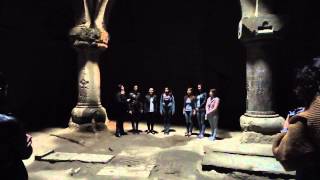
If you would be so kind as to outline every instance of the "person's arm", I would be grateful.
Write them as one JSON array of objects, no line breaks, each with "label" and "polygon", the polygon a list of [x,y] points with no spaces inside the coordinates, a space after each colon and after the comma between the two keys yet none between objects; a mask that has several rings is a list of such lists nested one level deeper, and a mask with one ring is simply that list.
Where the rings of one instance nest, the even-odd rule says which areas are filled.
[{"label": "person's arm", "polygon": [[219,108],[220,100],[219,98],[216,98],[214,105],[214,107],[212,111],[214,112],[215,111]]},{"label": "person's arm", "polygon": [[176,114],[175,113],[175,99],[173,95],[172,96],[172,115]]},{"label": "person's arm", "polygon": [[122,102],[120,97],[120,93],[117,93],[115,97],[116,101],[116,103],[121,103]]},{"label": "person's arm", "polygon": [[26,133],[20,125],[17,120],[14,120],[13,125],[12,131],[11,146],[13,149],[12,153],[15,153],[21,160],[26,159],[28,159],[31,155],[33,151],[32,146],[32,138],[31,136],[26,134]]},{"label": "person's arm", "polygon": [[307,128],[307,119],[297,116],[296,116],[289,120],[288,132],[285,132],[278,135],[273,144],[272,151],[278,161],[283,165],[286,170],[290,171],[295,170],[304,163],[312,162],[312,160],[308,161],[307,158],[310,158],[315,150],[307,134],[308,133]]},{"label": "person's arm", "polygon": [[204,99],[200,105],[199,109],[200,108],[201,109],[205,108],[207,99],[207,93],[203,93],[204,98],[203,96]]},{"label": "person's arm", "polygon": [[146,112],[148,108],[148,96],[146,94],[144,101],[144,112]]},{"label": "person's arm", "polygon": [[209,105],[210,105],[209,101],[209,97],[206,101],[206,106],[205,107],[206,113],[207,115],[210,110],[209,107],[210,109]]},{"label": "person's arm", "polygon": [[220,101],[219,98],[217,98],[214,103],[214,104],[213,108],[208,110],[207,114],[210,114],[214,112],[218,109]]},{"label": "person's arm", "polygon": [[143,113],[144,111],[144,101],[140,93],[139,98],[139,103],[140,113]]},{"label": "person's arm", "polygon": [[158,95],[157,97],[155,94],[153,103],[154,105],[154,109],[157,114],[159,111],[159,104]]},{"label": "person's arm", "polygon": [[193,115],[197,114],[196,113],[196,97],[193,97],[192,101],[192,105]]},{"label": "person's arm", "polygon": [[159,102],[160,108],[160,112],[161,116],[163,113],[163,95],[161,95],[160,100],[160,104]]},{"label": "person's arm", "polygon": [[183,112],[182,110],[183,114],[185,114],[186,100],[186,96],[184,97],[183,106]]}]

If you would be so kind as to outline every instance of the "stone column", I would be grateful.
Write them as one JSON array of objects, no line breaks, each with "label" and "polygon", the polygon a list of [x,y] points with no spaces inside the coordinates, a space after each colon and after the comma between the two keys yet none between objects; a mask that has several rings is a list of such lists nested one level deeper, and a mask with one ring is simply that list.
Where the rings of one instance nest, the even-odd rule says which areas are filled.
[{"label": "stone column", "polygon": [[246,77],[247,91],[246,112],[240,119],[240,125],[244,131],[251,131],[264,134],[273,134],[277,133],[281,130],[284,119],[273,111],[274,107],[273,96],[273,81],[276,77],[273,76],[273,69],[277,56],[277,46],[281,38],[281,31],[284,26],[283,15],[275,14],[274,5],[275,0],[240,0],[242,8],[242,18],[239,25],[239,37],[246,49]]},{"label": "stone column", "polygon": [[107,116],[105,108],[101,105],[100,94],[100,72],[98,63],[100,54],[108,47],[109,36],[105,28],[104,20],[105,18],[105,13],[108,0],[78,0],[73,2],[76,14],[76,24],[69,33],[74,47],[78,54],[78,102],[76,106],[72,111],[72,117],[69,126],[84,127],[87,125],[95,130],[99,127],[105,127],[105,123]]}]

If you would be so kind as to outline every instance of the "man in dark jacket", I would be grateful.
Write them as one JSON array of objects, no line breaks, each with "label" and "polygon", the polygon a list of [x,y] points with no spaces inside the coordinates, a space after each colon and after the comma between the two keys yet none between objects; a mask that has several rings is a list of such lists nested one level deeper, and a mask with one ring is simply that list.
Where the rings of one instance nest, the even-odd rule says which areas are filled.
[{"label": "man in dark jacket", "polygon": [[132,129],[134,134],[139,134],[139,128],[138,130],[139,120],[141,119],[143,111],[143,105],[141,97],[141,92],[140,94],[138,85],[134,85],[133,90],[129,95],[129,112],[132,125]]},{"label": "man in dark jacket", "polygon": [[198,89],[198,93],[196,97],[196,115],[198,123],[199,133],[199,138],[203,138],[204,137],[205,129],[205,117],[206,111],[205,109],[207,97],[207,93],[204,91],[203,86],[202,84],[198,84],[197,89]]},{"label": "man in dark jacket", "polygon": [[157,97],[154,92],[154,88],[149,88],[149,92],[145,97],[144,107],[145,119],[146,119],[148,128],[147,132],[148,134],[150,133],[154,134],[157,132],[155,131],[154,130],[154,124],[157,117],[158,111],[158,101]]}]

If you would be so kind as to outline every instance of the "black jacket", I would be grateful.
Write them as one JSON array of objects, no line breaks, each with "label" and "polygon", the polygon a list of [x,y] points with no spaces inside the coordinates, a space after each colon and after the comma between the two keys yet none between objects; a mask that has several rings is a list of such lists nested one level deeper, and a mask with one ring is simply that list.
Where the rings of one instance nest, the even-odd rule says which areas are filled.
[{"label": "black jacket", "polygon": [[[151,97],[149,94],[145,96],[144,107],[144,112],[146,113],[150,112],[150,101]],[[154,112],[157,113],[159,112],[158,106],[159,104],[158,99],[156,95],[153,95],[154,99],[153,98]]]},{"label": "black jacket", "polygon": [[121,94],[119,91],[116,95],[116,107],[118,112],[120,113],[127,112],[128,108],[127,98],[128,100],[128,98],[126,94]]},{"label": "black jacket", "polygon": [[[207,99],[207,93],[205,92],[203,92],[199,94],[195,97],[195,104],[196,108],[200,108],[198,109],[203,111],[204,110],[205,110],[206,103]],[[200,107],[197,106],[198,102],[198,98],[200,101]]]},{"label": "black jacket", "polygon": [[139,92],[130,92],[129,97],[129,105],[128,103],[129,110],[133,111],[134,112],[141,112],[143,109],[143,102],[141,97],[141,93]]},{"label": "black jacket", "polygon": [[20,125],[17,120],[13,117],[0,114],[0,140],[1,138],[0,145],[0,167],[1,171],[0,175],[0,179],[19,179],[23,180],[28,178],[27,172],[23,164],[22,160],[30,157],[32,153],[32,147],[27,145],[27,137],[25,132]]}]

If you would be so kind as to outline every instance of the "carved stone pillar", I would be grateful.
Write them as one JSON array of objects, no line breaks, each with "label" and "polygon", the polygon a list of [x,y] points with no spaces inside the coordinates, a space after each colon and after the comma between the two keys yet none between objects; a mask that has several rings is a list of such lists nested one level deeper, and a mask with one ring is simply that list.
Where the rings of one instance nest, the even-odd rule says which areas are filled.
[{"label": "carved stone pillar", "polygon": [[100,54],[108,47],[109,36],[105,28],[104,20],[106,8],[108,0],[78,0],[73,2],[76,14],[76,25],[70,32],[70,36],[74,47],[78,54],[78,102],[76,106],[72,111],[72,117],[69,125],[78,127],[87,125],[92,126],[94,130],[98,127],[105,127],[105,123],[107,116],[105,108],[101,105],[100,94],[100,72],[98,63]]},{"label": "carved stone pillar", "polygon": [[273,81],[276,77],[273,76],[273,69],[276,59],[279,41],[281,40],[281,31],[284,25],[282,16],[278,14],[275,14],[274,5],[275,0],[240,0],[242,8],[242,18],[239,25],[239,37],[246,49],[246,75],[247,93],[246,112],[240,119],[240,125],[244,131],[252,131],[265,134],[271,134],[278,133],[282,127],[284,119],[273,111],[274,107],[273,96]]}]

